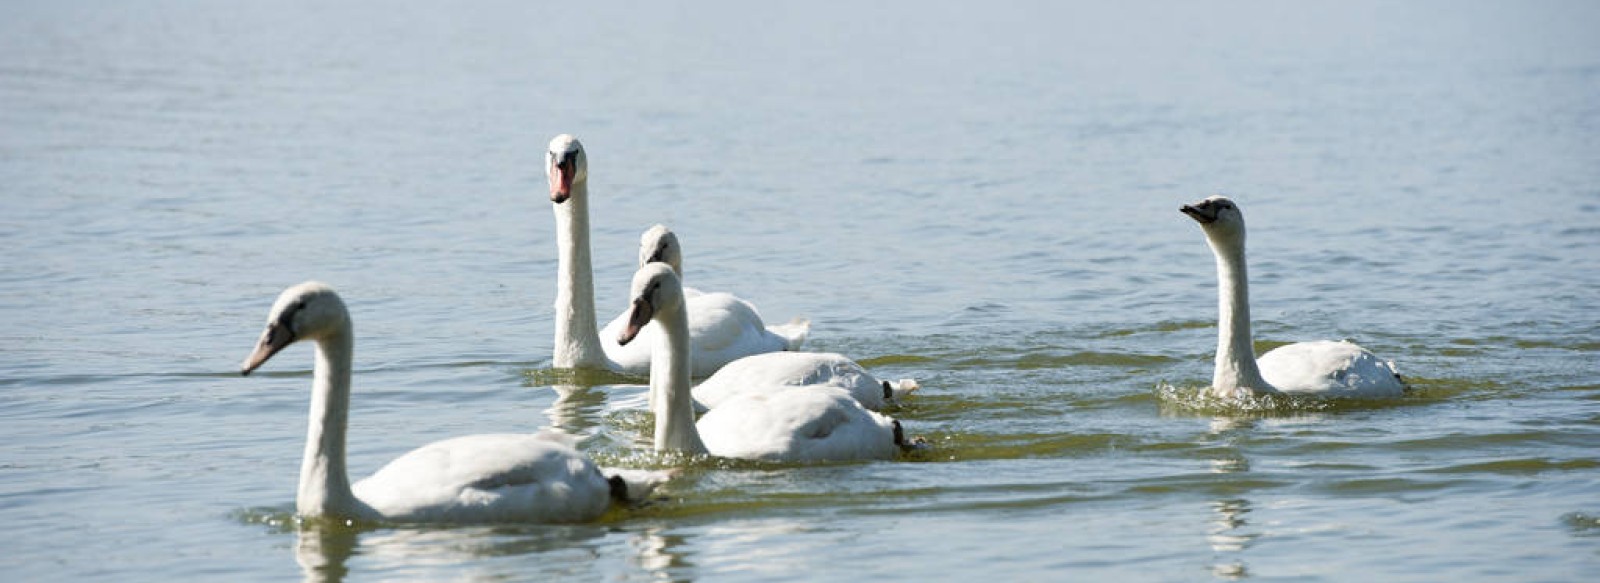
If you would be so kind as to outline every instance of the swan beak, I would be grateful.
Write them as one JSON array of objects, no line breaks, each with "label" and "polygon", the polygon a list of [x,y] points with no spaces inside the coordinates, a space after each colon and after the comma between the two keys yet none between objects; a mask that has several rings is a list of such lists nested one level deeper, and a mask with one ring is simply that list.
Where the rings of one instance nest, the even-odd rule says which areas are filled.
[{"label": "swan beak", "polygon": [[294,342],[294,335],[285,327],[275,324],[267,327],[254,350],[246,359],[241,367],[241,375],[247,376],[278,352]]},{"label": "swan beak", "polygon": [[570,197],[572,181],[576,170],[574,156],[567,156],[553,163],[548,171],[551,199],[553,203],[558,204],[566,202]]},{"label": "swan beak", "polygon": [[639,298],[634,301],[630,314],[628,324],[618,339],[619,345],[625,345],[632,341],[651,320],[654,314],[654,308],[646,298]]},{"label": "swan beak", "polygon": [[1212,207],[1207,204],[1203,203],[1199,205],[1184,205],[1180,208],[1180,212],[1188,215],[1196,221],[1202,224],[1209,224],[1217,221],[1217,215],[1210,211]]}]

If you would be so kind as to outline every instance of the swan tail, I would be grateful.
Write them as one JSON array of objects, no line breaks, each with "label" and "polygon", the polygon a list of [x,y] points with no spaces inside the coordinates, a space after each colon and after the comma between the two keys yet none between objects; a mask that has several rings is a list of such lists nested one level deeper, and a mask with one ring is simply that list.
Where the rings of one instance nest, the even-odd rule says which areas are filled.
[{"label": "swan tail", "polygon": [[655,489],[673,478],[679,473],[679,469],[661,470],[651,470],[616,468],[600,468],[601,472],[612,485],[612,497],[622,503],[636,505],[646,501]]},{"label": "swan tail", "polygon": [[891,385],[892,397],[895,399],[901,399],[920,389],[920,384],[915,379],[905,378],[894,382],[888,383]]},{"label": "swan tail", "polygon": [[811,324],[810,320],[802,317],[796,317],[787,323],[769,326],[767,329],[785,340],[787,344],[785,351],[798,351],[808,338]]},{"label": "swan tail", "polygon": [[1394,360],[1389,360],[1384,363],[1386,363],[1390,372],[1394,378],[1401,386],[1403,390],[1407,390],[1412,389],[1410,385],[1399,372]]}]

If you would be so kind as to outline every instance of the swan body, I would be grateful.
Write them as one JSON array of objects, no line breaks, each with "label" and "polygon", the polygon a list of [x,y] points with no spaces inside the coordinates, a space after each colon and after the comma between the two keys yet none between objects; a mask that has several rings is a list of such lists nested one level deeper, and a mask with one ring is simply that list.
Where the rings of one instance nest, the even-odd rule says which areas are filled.
[{"label": "swan body", "polygon": [[443,523],[574,522],[597,518],[614,503],[634,493],[644,495],[668,474],[636,474],[637,484],[619,475],[608,476],[574,448],[570,440],[556,433],[471,435],[432,443],[396,458],[373,475],[351,486],[346,470],[345,450],[354,336],[348,312],[339,296],[324,284],[309,282],[286,289],[275,302],[258,345],[241,367],[242,374],[249,374],[288,345],[306,339],[316,344],[311,414],[297,497],[297,511],[302,517],[327,516],[345,519]]},{"label": "swan body", "polygon": [[[603,369],[632,374],[647,374],[650,368],[650,343],[628,349],[616,341],[626,323],[620,315],[602,330],[597,327],[590,246],[586,153],[577,138],[564,134],[553,139],[549,146],[546,168],[557,227],[558,273],[554,348],[551,362],[555,368],[582,368]],[[707,376],[728,362],[749,354],[796,349],[804,342],[810,326],[801,320],[768,329],[753,306],[729,294],[696,294],[690,304],[691,340],[696,350],[691,372],[695,376]]]},{"label": "swan body", "polygon": [[778,386],[737,395],[708,412],[699,420],[697,428],[709,452],[722,457],[771,461],[797,461],[806,462],[832,460],[892,459],[900,449],[894,420],[867,410],[850,393],[834,388]]},{"label": "swan body", "polygon": [[618,341],[625,344],[635,340],[643,327],[653,321],[662,329],[653,350],[650,380],[652,393],[657,395],[652,407],[656,420],[654,445],[657,451],[672,451],[768,461],[797,461],[891,459],[906,443],[898,421],[865,409],[846,392],[838,389],[815,390],[782,386],[764,390],[752,390],[729,399],[696,422],[690,384],[688,326],[680,280],[670,266],[651,262],[638,270],[633,281],[628,325]]},{"label": "swan body", "polygon": [[1257,361],[1262,376],[1267,384],[1286,392],[1318,394],[1331,397],[1377,397],[1398,396],[1405,387],[1392,363],[1381,360],[1372,353],[1350,342],[1341,340],[1300,342],[1279,347],[1264,354]]},{"label": "swan body", "polygon": [[775,352],[745,357],[728,364],[693,389],[696,408],[703,412],[717,407],[734,396],[753,389],[776,387],[830,388],[844,391],[869,410],[879,411],[919,388],[915,380],[903,379],[894,382],[879,380],[854,361],[842,355],[830,353],[790,352]]},{"label": "swan body", "polygon": [[1213,395],[1225,398],[1281,393],[1335,397],[1383,398],[1403,396],[1405,386],[1392,363],[1381,360],[1370,352],[1348,341],[1323,341],[1289,344],[1267,352],[1259,360],[1255,357],[1249,312],[1248,281],[1245,257],[1245,223],[1240,209],[1227,197],[1213,196],[1197,203],[1180,207],[1181,211],[1200,223],[1216,258],[1219,281],[1219,339],[1212,388]]}]

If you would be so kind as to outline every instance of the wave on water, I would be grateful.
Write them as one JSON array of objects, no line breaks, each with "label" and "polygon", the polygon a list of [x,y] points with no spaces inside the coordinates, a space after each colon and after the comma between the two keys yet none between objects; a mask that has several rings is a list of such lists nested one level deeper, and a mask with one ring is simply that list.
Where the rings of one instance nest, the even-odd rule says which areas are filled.
[{"label": "wave on water", "polygon": [[643,384],[648,381],[648,376],[633,376],[606,370],[539,368],[523,369],[522,373],[526,380],[524,386],[536,387],[547,386],[570,386],[591,387],[601,385],[630,384]]},{"label": "wave on water", "polygon": [[1191,415],[1259,416],[1292,415],[1310,412],[1330,412],[1388,407],[1408,403],[1410,398],[1392,399],[1333,398],[1312,396],[1281,394],[1258,395],[1235,398],[1222,398],[1210,394],[1208,385],[1177,386],[1163,381],[1155,387],[1162,414]]},{"label": "wave on water", "polygon": [[1589,537],[1600,537],[1600,515],[1591,514],[1582,512],[1572,512],[1561,516],[1560,520],[1574,536]]}]

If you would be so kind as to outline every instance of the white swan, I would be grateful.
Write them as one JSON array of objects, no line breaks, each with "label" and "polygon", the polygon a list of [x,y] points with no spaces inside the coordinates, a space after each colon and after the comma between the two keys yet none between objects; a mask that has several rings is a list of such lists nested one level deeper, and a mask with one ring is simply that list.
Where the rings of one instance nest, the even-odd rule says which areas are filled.
[{"label": "white swan", "polygon": [[620,475],[606,476],[567,439],[555,433],[472,435],[434,442],[395,459],[369,477],[351,486],[346,469],[346,429],[349,407],[354,332],[345,305],[331,287],[311,281],[285,290],[273,305],[259,343],[242,365],[241,373],[247,375],[285,347],[300,340],[315,341],[316,349],[309,428],[297,496],[297,511],[301,516],[406,522],[484,523],[509,522],[574,522],[597,518],[616,501],[644,495],[669,474],[635,471],[633,484]]},{"label": "white swan", "polygon": [[1405,387],[1392,363],[1381,360],[1365,349],[1346,341],[1321,341],[1290,344],[1271,350],[1258,360],[1254,355],[1249,306],[1245,246],[1246,231],[1242,213],[1233,201],[1221,196],[1214,196],[1179,209],[1200,224],[1215,255],[1219,282],[1219,336],[1212,390],[1214,395],[1225,398],[1274,393],[1305,394],[1332,397],[1394,397],[1402,395]]},{"label": "white swan", "polygon": [[[597,326],[590,247],[586,155],[580,142],[572,136],[563,134],[550,141],[546,168],[557,227],[558,261],[558,287],[555,304],[555,333],[552,363],[554,367],[603,369],[634,374],[645,374],[650,366],[649,350],[625,350],[611,333],[602,337]],[[736,357],[762,352],[792,349],[804,340],[803,327],[799,336],[786,338],[770,332],[762,326],[759,315],[746,303],[725,294],[704,294],[710,298],[698,299],[692,318],[691,339],[701,350],[692,363],[694,376],[707,376]]]},{"label": "white swan", "polygon": [[[798,350],[809,334],[809,322],[798,318],[786,324],[766,326],[755,307],[745,300],[724,292],[706,293],[685,286],[684,293],[689,320],[693,359],[690,372],[695,378],[710,375],[729,363],[749,355]],[[639,265],[655,262],[667,263],[682,278],[682,251],[676,235],[666,227],[658,224],[644,232],[640,241]],[[648,362],[658,326],[647,325],[641,333],[643,340],[618,347],[613,358],[621,362]],[[628,315],[625,311],[607,324],[600,332],[602,340],[618,338],[626,326]]]},{"label": "white swan", "polygon": [[867,409],[880,411],[920,388],[914,379],[901,379],[894,382],[877,379],[854,361],[840,354],[801,352],[775,352],[750,356],[731,362],[695,387],[693,393],[696,409],[703,412],[716,407],[736,395],[754,389],[768,389],[775,386],[819,388],[825,387],[843,390]]},{"label": "white swan", "polygon": [[660,395],[655,404],[655,450],[769,461],[804,461],[876,459],[892,459],[906,443],[898,421],[867,410],[843,390],[788,388],[749,391],[723,402],[696,423],[690,388],[688,322],[680,280],[669,265],[650,263],[640,268],[633,279],[629,323],[618,342],[630,343],[644,326],[653,321],[662,328],[652,355],[651,390]]}]

